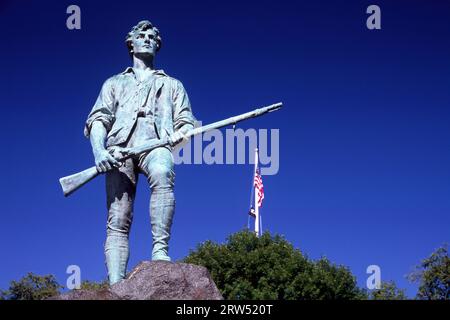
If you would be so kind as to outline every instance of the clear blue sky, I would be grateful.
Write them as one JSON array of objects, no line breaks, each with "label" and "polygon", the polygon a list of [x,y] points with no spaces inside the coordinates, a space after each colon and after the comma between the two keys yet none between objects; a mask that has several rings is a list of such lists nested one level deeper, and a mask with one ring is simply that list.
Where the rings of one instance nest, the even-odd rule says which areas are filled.
[{"label": "clear blue sky", "polygon": [[[315,260],[323,255],[334,262],[348,266],[357,277],[360,286],[365,286],[367,265],[380,265],[383,280],[394,280],[412,296],[416,290],[404,277],[419,261],[449,239],[450,183],[450,3],[446,1],[174,1],[106,1],[2,1],[0,7],[0,27],[3,43],[0,52],[0,75],[3,149],[0,160],[1,176],[0,289],[30,271],[40,274],[53,274],[65,285],[67,265],[75,264],[81,267],[83,279],[100,280],[106,277],[103,252],[106,216],[104,177],[98,178],[68,198],[63,197],[58,181],[61,177],[93,165],[90,143],[83,135],[83,125],[104,80],[126,68],[130,62],[124,43],[126,32],[141,19],[150,19],[160,30],[164,41],[156,66],[182,81],[188,91],[196,117],[207,123],[278,101],[284,101],[284,110],[243,124],[242,128],[280,128],[280,170],[277,175],[263,177],[266,195],[263,208],[264,226],[273,233],[280,233]],[[177,207],[171,243],[171,256],[179,260],[199,243],[208,239],[223,242],[228,235],[246,227],[252,165],[181,165],[176,167],[176,191]],[[149,191],[144,178],[140,180],[132,229],[130,267],[150,257],[151,239],[148,209]],[[370,31],[365,27],[367,5],[377,3],[382,9],[382,30]],[[66,29],[66,7],[74,3],[81,7],[82,30]]]}]

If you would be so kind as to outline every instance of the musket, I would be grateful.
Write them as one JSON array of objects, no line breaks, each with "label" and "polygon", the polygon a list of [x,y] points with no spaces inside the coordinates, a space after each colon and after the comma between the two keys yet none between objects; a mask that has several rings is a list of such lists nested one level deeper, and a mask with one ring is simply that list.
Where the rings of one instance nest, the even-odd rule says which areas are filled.
[{"label": "musket", "polygon": [[[193,136],[215,129],[218,129],[229,125],[233,125],[244,120],[260,116],[270,112],[277,111],[282,107],[282,103],[280,102],[245,113],[206,125],[201,127],[195,128],[189,131],[184,135],[183,139],[188,139]],[[96,165],[85,170],[59,179],[65,197],[68,196],[100,174],[98,171]],[[149,152],[153,149],[170,145],[169,137],[165,137],[161,139],[151,139],[139,146],[131,148],[124,148],[118,151],[122,153],[122,157],[116,160],[119,162],[123,162],[129,158],[145,153]]]}]

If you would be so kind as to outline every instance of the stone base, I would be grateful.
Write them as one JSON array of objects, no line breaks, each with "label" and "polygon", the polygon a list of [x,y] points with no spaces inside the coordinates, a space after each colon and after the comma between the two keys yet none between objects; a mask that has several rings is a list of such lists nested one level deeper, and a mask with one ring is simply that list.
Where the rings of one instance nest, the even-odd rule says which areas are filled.
[{"label": "stone base", "polygon": [[127,276],[125,279],[115,284],[108,289],[96,290],[75,290],[50,298],[52,300],[222,300],[223,298],[212,279],[207,269],[203,267],[195,265],[183,263],[177,263],[162,261],[143,261],[136,266]]}]

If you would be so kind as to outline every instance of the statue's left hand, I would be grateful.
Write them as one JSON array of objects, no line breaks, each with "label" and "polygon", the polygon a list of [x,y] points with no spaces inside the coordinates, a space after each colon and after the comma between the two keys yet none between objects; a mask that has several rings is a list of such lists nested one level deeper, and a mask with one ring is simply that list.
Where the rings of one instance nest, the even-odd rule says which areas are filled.
[{"label": "statue's left hand", "polygon": [[182,133],[179,131],[177,131],[170,135],[169,140],[170,145],[173,147],[185,139],[186,139],[186,136]]}]

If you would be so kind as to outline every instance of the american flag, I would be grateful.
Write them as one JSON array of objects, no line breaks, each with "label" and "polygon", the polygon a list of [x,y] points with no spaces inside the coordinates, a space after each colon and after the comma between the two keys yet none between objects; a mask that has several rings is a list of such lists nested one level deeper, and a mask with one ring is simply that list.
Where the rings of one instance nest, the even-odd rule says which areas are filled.
[{"label": "american flag", "polygon": [[264,198],[264,192],[262,179],[259,168],[258,168],[255,173],[254,180],[254,185],[257,198],[256,196],[256,198],[258,207],[262,207],[262,202]]}]

